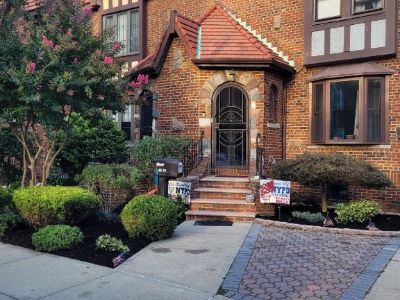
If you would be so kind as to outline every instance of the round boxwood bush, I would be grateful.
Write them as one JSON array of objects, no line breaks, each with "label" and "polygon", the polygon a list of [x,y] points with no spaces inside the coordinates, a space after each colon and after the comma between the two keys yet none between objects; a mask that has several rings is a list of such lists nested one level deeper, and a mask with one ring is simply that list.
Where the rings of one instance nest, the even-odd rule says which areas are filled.
[{"label": "round boxwood bush", "polygon": [[76,224],[82,221],[92,210],[98,206],[98,201],[95,195],[91,192],[82,188],[76,187],[46,186],[39,186],[20,189],[15,191],[13,195],[13,200],[22,217],[31,225],[40,227],[52,224]]},{"label": "round boxwood bush", "polygon": [[121,222],[131,238],[143,237],[153,241],[167,238],[171,236],[177,225],[178,213],[176,204],[172,201],[166,198],[159,196],[154,196],[142,195],[134,198],[125,206],[121,213]]},{"label": "round boxwood bush", "polygon": [[37,232],[32,235],[32,243],[35,249],[39,251],[52,252],[60,250],[71,249],[76,245],[82,243],[84,239],[84,235],[78,227],[73,227],[66,225],[50,225],[41,229]]}]

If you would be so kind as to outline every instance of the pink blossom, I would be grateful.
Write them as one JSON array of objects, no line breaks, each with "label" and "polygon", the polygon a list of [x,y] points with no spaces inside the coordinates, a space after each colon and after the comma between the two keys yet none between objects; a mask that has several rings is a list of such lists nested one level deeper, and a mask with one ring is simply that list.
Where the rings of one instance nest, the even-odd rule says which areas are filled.
[{"label": "pink blossom", "polygon": [[59,45],[55,45],[54,48],[56,50],[60,50],[61,48],[61,46]]},{"label": "pink blossom", "polygon": [[99,56],[100,55],[103,53],[99,50],[96,50],[95,53],[95,55]]},{"label": "pink blossom", "polygon": [[90,15],[92,12],[92,8],[88,7],[85,7],[83,10],[86,15]]},{"label": "pink blossom", "polygon": [[121,49],[121,44],[117,42],[118,43],[114,43],[113,45],[113,49],[116,51],[120,51]]},{"label": "pink blossom", "polygon": [[26,71],[28,74],[32,74],[35,73],[36,67],[36,63],[32,62],[30,62],[27,64]]},{"label": "pink blossom", "polygon": [[138,82],[133,81],[129,83],[128,86],[129,86],[136,89],[140,88],[141,84],[142,83]]},{"label": "pink blossom", "polygon": [[44,34],[42,37],[42,41],[43,45],[44,45],[49,48],[53,48],[52,49],[54,48],[54,44],[53,41],[49,40]]},{"label": "pink blossom", "polygon": [[108,56],[104,57],[103,63],[107,65],[109,65],[113,64],[113,58]]},{"label": "pink blossom", "polygon": [[73,35],[72,34],[72,28],[68,28],[67,33],[65,33],[69,36]]},{"label": "pink blossom", "polygon": [[75,64],[79,64],[79,62],[78,58],[75,57],[72,63]]},{"label": "pink blossom", "polygon": [[147,75],[139,74],[137,78],[137,80],[139,83],[147,85],[149,82],[149,75]]}]

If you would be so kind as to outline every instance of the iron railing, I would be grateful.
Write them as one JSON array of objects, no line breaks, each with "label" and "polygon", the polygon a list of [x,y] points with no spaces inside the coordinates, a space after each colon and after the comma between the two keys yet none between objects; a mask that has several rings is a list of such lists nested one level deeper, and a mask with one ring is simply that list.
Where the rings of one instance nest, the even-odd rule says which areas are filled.
[{"label": "iron railing", "polygon": [[196,140],[191,140],[190,142],[185,148],[183,160],[184,166],[184,176],[188,176],[192,170],[193,170],[199,165],[203,158],[204,153],[203,144],[204,133],[202,130],[199,140],[195,141]]}]

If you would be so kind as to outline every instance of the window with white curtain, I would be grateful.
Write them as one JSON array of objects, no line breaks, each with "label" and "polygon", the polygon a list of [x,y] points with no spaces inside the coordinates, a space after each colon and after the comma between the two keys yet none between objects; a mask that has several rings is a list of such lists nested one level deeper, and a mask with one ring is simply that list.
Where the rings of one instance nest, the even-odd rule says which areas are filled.
[{"label": "window with white curtain", "polygon": [[324,19],[341,16],[341,0],[316,0],[315,5],[315,19],[317,20]]},{"label": "window with white curtain", "polygon": [[112,30],[115,35],[111,38],[115,41],[119,42],[123,47],[119,55],[123,55],[136,54],[139,50],[139,11],[135,9],[103,16],[103,30]]}]

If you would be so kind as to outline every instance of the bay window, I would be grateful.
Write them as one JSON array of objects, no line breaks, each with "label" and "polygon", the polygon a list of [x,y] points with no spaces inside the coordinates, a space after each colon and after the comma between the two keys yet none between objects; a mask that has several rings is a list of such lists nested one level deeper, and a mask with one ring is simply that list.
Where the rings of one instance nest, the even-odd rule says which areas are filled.
[{"label": "bay window", "polygon": [[120,43],[124,47],[118,55],[131,55],[139,53],[139,9],[133,9],[126,11],[120,12],[103,16],[103,29],[108,30],[112,30],[113,34],[112,40]]},{"label": "bay window", "polygon": [[358,78],[336,79],[314,82],[312,91],[313,95],[312,99],[312,142],[316,144],[379,144],[385,142],[385,103],[384,99],[385,93],[385,81],[384,77],[356,77]]}]

